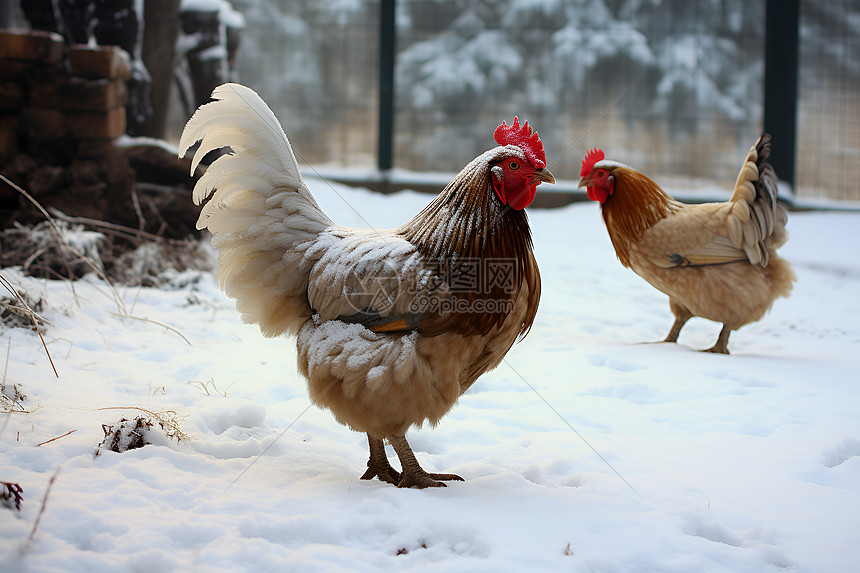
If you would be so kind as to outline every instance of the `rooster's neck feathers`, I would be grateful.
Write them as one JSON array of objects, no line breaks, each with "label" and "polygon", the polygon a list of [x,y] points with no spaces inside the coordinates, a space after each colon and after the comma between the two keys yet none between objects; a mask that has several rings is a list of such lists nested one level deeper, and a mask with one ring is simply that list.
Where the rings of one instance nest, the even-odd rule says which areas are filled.
[{"label": "rooster's neck feathers", "polygon": [[465,167],[430,204],[399,230],[427,259],[439,259],[489,256],[507,244],[499,242],[515,231],[524,231],[515,234],[531,250],[531,237],[525,213],[505,206],[495,197],[491,182],[491,162],[495,162],[508,155],[502,153],[508,148],[497,148],[478,157]]},{"label": "rooster's neck feathers", "polygon": [[615,179],[615,191],[602,207],[602,213],[612,242],[621,263],[626,267],[630,266],[629,253],[629,244],[641,238],[642,234],[659,221],[680,209],[680,203],[675,200],[649,178],[635,170],[621,164],[615,164],[612,173]]},{"label": "rooster's neck feathers", "polygon": [[[491,181],[491,164],[511,155],[509,146],[488,151],[474,160],[463,169],[430,204],[408,223],[400,227],[396,232],[415,245],[429,265],[446,265],[445,277],[455,277],[464,270],[459,266],[477,263],[486,266],[490,261],[513,265],[517,288],[512,289],[499,285],[486,291],[457,293],[459,298],[466,298],[470,302],[479,299],[498,301],[515,300],[521,283],[524,279],[529,281],[529,293],[539,293],[539,284],[533,284],[537,271],[533,268],[532,241],[526,213],[503,205],[495,196]],[[508,313],[478,312],[451,313],[445,317],[446,325],[467,334],[479,333],[484,336],[494,327],[501,325]],[[530,327],[537,305],[536,296],[529,320],[523,326],[523,334]]]}]

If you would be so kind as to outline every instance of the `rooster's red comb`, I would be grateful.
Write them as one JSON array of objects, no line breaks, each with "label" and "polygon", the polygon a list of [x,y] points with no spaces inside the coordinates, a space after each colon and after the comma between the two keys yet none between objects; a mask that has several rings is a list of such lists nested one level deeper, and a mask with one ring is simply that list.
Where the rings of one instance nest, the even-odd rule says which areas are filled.
[{"label": "rooster's red comb", "polygon": [[510,127],[504,122],[496,128],[494,135],[495,141],[501,145],[514,145],[520,148],[536,169],[542,169],[546,167],[546,159],[543,145],[537,133],[532,130],[527,121],[520,127],[518,117],[515,116],[513,123]]},{"label": "rooster's red comb", "polygon": [[582,162],[581,177],[588,175],[591,171],[595,163],[604,159],[605,157],[604,153],[601,149],[593,148],[586,155]]}]

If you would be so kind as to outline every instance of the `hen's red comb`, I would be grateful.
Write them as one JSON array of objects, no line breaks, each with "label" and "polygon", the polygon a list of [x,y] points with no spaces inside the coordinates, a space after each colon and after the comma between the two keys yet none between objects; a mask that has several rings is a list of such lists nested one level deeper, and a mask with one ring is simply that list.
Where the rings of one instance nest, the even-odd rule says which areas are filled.
[{"label": "hen's red comb", "polygon": [[595,163],[604,159],[605,155],[601,149],[597,148],[592,148],[586,155],[582,162],[582,166],[580,174],[582,178],[590,173]]},{"label": "hen's red comb", "polygon": [[515,116],[512,126],[508,126],[505,121],[497,127],[494,133],[494,137],[496,142],[501,145],[514,145],[520,148],[536,169],[542,169],[546,167],[546,159],[543,145],[537,133],[532,130],[527,120],[521,128],[517,117]]}]

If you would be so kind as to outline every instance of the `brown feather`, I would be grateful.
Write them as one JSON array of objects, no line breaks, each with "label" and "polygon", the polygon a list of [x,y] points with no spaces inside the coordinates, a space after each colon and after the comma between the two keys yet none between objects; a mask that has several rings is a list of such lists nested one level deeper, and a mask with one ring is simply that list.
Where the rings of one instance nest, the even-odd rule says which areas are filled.
[{"label": "brown feather", "polygon": [[602,205],[602,214],[619,260],[659,290],[669,296],[671,309],[677,320],[665,340],[675,342],[685,322],[692,317],[700,317],[722,323],[723,331],[711,351],[727,353],[728,333],[762,317],[771,307],[776,297],[788,297],[796,279],[790,263],[777,255],[776,248],[787,239],[785,211],[777,204],[777,180],[773,168],[767,161],[770,154],[770,136],[764,135],[750,151],[739,173],[732,198],[729,202],[686,205],[675,200],[647,177],[626,166],[614,163],[605,167],[614,179],[614,191]]},{"label": "brown feather", "polygon": [[626,267],[630,267],[629,248],[631,243],[641,238],[642,234],[660,220],[680,209],[680,204],[676,201],[647,176],[627,167],[617,167],[611,172],[615,179],[615,187],[616,191],[602,207],[602,212],[613,246],[620,261]]},{"label": "brown feather", "polygon": [[[432,336],[449,330],[466,335],[478,334],[484,337],[504,323],[525,279],[529,288],[529,301],[526,317],[519,329],[519,337],[525,336],[532,324],[537,311],[540,294],[540,276],[532,252],[532,241],[526,213],[503,205],[495,196],[490,179],[490,166],[486,159],[478,159],[462,170],[437,198],[408,223],[398,229],[398,233],[416,246],[425,259],[435,265],[439,274],[451,287],[458,308],[465,308],[465,312],[432,312],[422,317],[418,332]],[[510,266],[513,276],[513,284],[483,283],[481,288],[465,291],[453,288],[456,279],[469,271],[469,265],[476,262],[484,272],[487,264],[497,263]]]}]

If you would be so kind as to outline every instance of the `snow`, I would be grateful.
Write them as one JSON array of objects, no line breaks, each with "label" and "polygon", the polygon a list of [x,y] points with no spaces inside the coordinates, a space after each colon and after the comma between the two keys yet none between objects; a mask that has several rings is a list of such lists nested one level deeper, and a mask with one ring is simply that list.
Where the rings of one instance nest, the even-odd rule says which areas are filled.
[{"label": "snow", "polygon": [[191,12],[218,12],[221,23],[227,26],[240,29],[245,27],[245,20],[241,12],[235,10],[228,0],[181,0],[180,5],[180,13]]},{"label": "snow", "polygon": [[[426,470],[455,472],[467,478],[444,489],[401,490],[379,481],[359,481],[367,456],[366,440],[311,404],[296,369],[294,340],[264,339],[253,325],[245,325],[210,275],[200,274],[166,289],[117,288],[129,314],[174,327],[124,317],[109,287],[91,275],[74,284],[26,278],[8,268],[1,275],[43,303],[46,342],[60,377],[55,378],[36,333],[21,328],[0,330],[0,365],[10,348],[3,384],[27,395],[20,408],[0,419],[0,480],[22,484],[24,500],[21,512],[0,505],[0,570],[26,573],[57,571],[381,571],[764,572],[769,571],[840,572],[853,570],[860,555],[860,385],[856,374],[860,344],[860,214],[847,212],[791,212],[791,238],[782,251],[800,277],[792,298],[779,300],[767,317],[732,334],[729,356],[698,353],[716,340],[718,325],[694,318],[676,345],[648,344],[665,336],[672,321],[666,298],[617,262],[595,203],[577,203],[562,209],[529,211],[544,286],[541,307],[530,335],[510,351],[500,368],[482,377],[438,426],[408,433],[409,440]],[[307,182],[327,213],[340,224],[386,228],[401,224],[426,204],[430,197],[409,192],[383,196],[311,179]],[[154,422],[145,447],[93,456],[109,428],[142,415]],[[32,541],[27,543],[51,477],[57,474]],[[186,440],[171,439],[158,423],[178,423]]]},{"label": "snow", "polygon": [[[415,44],[398,55],[398,84],[402,83],[415,93],[416,99],[409,98],[413,106],[422,107],[433,105],[437,98],[451,97],[465,92],[474,95],[487,93],[503,88],[522,70],[523,58],[511,45],[508,38],[498,30],[471,30],[473,22],[481,27],[482,21],[471,12],[467,12],[455,22],[455,33],[444,34],[441,38]],[[440,42],[444,47],[440,53]]]}]

